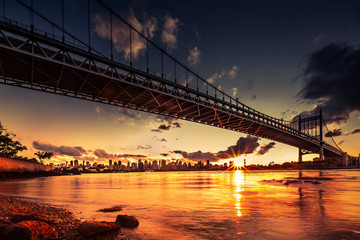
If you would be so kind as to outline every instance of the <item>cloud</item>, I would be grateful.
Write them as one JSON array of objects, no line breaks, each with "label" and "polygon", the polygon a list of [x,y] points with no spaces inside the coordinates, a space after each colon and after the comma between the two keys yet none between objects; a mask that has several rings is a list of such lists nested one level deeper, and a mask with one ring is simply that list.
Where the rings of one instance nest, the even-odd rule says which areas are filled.
[{"label": "cloud", "polygon": [[233,68],[228,72],[229,77],[233,79],[234,78],[236,77],[237,73],[239,70],[240,69],[236,66],[231,67]]},{"label": "cloud", "polygon": [[130,118],[136,119],[140,118],[135,114],[130,112],[131,111],[127,109],[122,107],[119,107],[118,110],[118,112],[122,115],[126,116]]},{"label": "cloud", "polygon": [[187,59],[190,65],[194,65],[200,62],[200,58],[201,52],[198,48],[197,46],[193,47],[195,48],[189,49],[189,55]]},{"label": "cloud", "polygon": [[258,155],[263,155],[268,152],[271,148],[274,148],[275,144],[275,142],[271,142],[268,144],[266,144],[262,146],[261,147],[257,154]]},{"label": "cloud", "polygon": [[242,137],[239,138],[235,145],[233,145],[227,148],[227,150],[218,152],[217,155],[220,159],[232,158],[245,154],[250,154],[254,152],[259,146],[260,145],[258,142],[259,139],[250,135],[249,134],[246,138]]},{"label": "cloud", "polygon": [[318,115],[320,110],[322,110],[324,119],[327,124],[345,122],[350,119],[350,114],[355,111],[360,111],[360,99],[359,95],[360,83],[360,50],[345,43],[333,43],[325,46],[319,50],[311,54],[306,63],[305,69],[302,75],[302,80],[304,85],[298,95],[302,99],[315,105],[312,110],[302,112],[301,115],[305,117],[309,116]]},{"label": "cloud", "polygon": [[159,140],[162,142],[167,142],[167,140],[163,138]]},{"label": "cloud", "polygon": [[226,74],[226,73],[227,72],[223,71],[220,73],[215,73],[209,78],[207,80],[208,83],[212,84],[216,81],[223,78]]},{"label": "cloud", "polygon": [[165,157],[169,155],[168,153],[160,153],[160,155]]},{"label": "cloud", "polygon": [[116,118],[115,117],[114,122],[121,125],[134,126],[135,126],[135,124],[131,119],[130,121],[125,119],[124,117],[119,117],[121,118]]},{"label": "cloud", "polygon": [[314,37],[313,42],[314,43],[316,44],[321,42],[325,40],[327,38],[327,34],[319,33],[318,35]]},{"label": "cloud", "polygon": [[[118,53],[122,53],[125,60],[130,60],[130,32],[129,27],[120,20],[113,16],[112,31],[112,39],[114,48]],[[125,18],[135,29],[142,33],[147,37],[151,39],[154,35],[157,29],[157,22],[156,18],[144,14],[144,20],[140,21],[135,15],[133,10],[130,7],[128,15]],[[94,25],[94,31],[99,37],[103,39],[110,40],[111,36],[110,27],[109,17],[103,14],[95,14],[92,18]],[[137,59],[140,55],[144,53],[146,49],[146,41],[140,35],[133,31],[132,30],[131,39],[131,54],[133,59]]]},{"label": "cloud", "polygon": [[233,90],[232,95],[234,98],[237,94],[238,89],[234,87],[231,89]]},{"label": "cloud", "polygon": [[68,146],[56,146],[46,142],[43,142],[39,140],[35,141],[34,140],[32,144],[34,148],[41,151],[46,151],[51,152],[55,155],[59,155],[76,156],[80,156],[86,153],[87,151],[81,147],[79,146],[72,147]]},{"label": "cloud", "polygon": [[[179,150],[175,150],[174,153],[180,154],[185,158],[194,161],[204,161],[208,160],[213,161],[217,161],[221,159],[226,159],[233,158],[237,157],[241,155],[254,153],[257,148],[259,147],[258,139],[259,138],[248,135],[247,137],[240,137],[236,143],[235,145],[229,146],[226,150],[215,153],[198,151],[194,152],[188,152]],[[264,152],[265,154],[268,150]]]},{"label": "cloud", "polygon": [[200,40],[202,36],[201,35],[197,29],[198,28],[194,27],[192,28],[196,37],[196,38]]},{"label": "cloud", "polygon": [[257,97],[254,93],[250,99],[253,100],[257,98]]},{"label": "cloud", "polygon": [[153,148],[149,145],[141,146],[143,145],[139,145],[138,144],[137,149],[150,149]]},{"label": "cloud", "polygon": [[117,154],[107,153],[105,150],[101,149],[97,149],[93,151],[94,155],[101,159],[108,159],[131,158],[143,158],[147,157],[146,155],[136,154]]},{"label": "cloud", "polygon": [[99,115],[102,115],[100,114],[104,111],[103,110],[101,107],[97,106],[94,108],[95,113]]},{"label": "cloud", "polygon": [[339,142],[338,145],[340,145],[346,141],[344,140],[343,140]]},{"label": "cloud", "polygon": [[118,124],[130,126],[134,126],[135,124],[134,120],[140,120],[141,118],[141,113],[137,114],[133,113],[133,111],[125,108],[119,107],[118,109],[118,113],[122,116],[118,118],[113,119],[115,120],[113,121]]},{"label": "cloud", "polygon": [[183,157],[184,158],[194,161],[204,161],[208,160],[213,162],[219,160],[216,156],[216,154],[208,152],[196,151],[198,152],[190,152],[190,153],[183,151],[179,150],[175,150],[174,153],[181,154]]},{"label": "cloud", "polygon": [[181,21],[177,18],[174,18],[169,14],[168,13],[165,15],[161,38],[162,42],[166,44],[168,49],[175,49],[177,46],[178,38],[177,40],[177,35],[179,31],[180,26],[182,25]]},{"label": "cloud", "polygon": [[106,150],[101,149],[97,149],[93,151],[94,155],[98,157],[99,158],[104,158],[106,159],[115,158],[118,156],[115,154],[110,154],[105,151]]},{"label": "cloud", "polygon": [[152,129],[151,131],[156,132],[161,132],[170,130],[172,128],[181,128],[181,123],[177,121],[177,120],[170,117],[161,117],[156,120],[157,122],[161,122],[161,124],[156,129]]},{"label": "cloud", "polygon": [[251,80],[248,80],[245,84],[244,89],[245,87],[245,90],[249,91],[253,90],[255,82],[252,78]]},{"label": "cloud", "polygon": [[239,69],[237,66],[233,66],[230,70],[224,70],[219,73],[214,73],[212,76],[207,79],[207,82],[211,84],[215,83],[215,82],[223,79],[227,76],[231,78],[231,79],[235,78]]},{"label": "cloud", "polygon": [[360,128],[356,128],[358,129],[354,129],[351,131],[351,135],[352,134],[360,133]]},{"label": "cloud", "polygon": [[331,130],[324,135],[326,137],[331,137],[342,136],[343,134],[341,129],[334,129],[332,132]]},{"label": "cloud", "polygon": [[146,155],[136,154],[118,154],[117,157],[120,158],[135,158],[133,159],[138,158],[144,158],[148,157]]}]

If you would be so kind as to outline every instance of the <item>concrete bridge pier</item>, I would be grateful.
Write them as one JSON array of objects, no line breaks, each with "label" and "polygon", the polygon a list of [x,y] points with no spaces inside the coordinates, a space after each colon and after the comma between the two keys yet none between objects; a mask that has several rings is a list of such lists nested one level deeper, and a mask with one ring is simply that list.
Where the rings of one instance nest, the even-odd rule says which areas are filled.
[{"label": "concrete bridge pier", "polygon": [[319,156],[320,161],[323,161],[324,160],[324,156],[323,147],[324,142],[323,141],[320,143]]},{"label": "concrete bridge pier", "polygon": [[347,153],[348,152],[343,152],[342,155],[342,164],[343,166],[348,167],[349,165],[349,157]]},{"label": "concrete bridge pier", "polygon": [[299,178],[302,178],[302,164],[301,166],[302,162],[302,154],[303,156],[302,150],[303,149],[299,148],[299,154],[298,158],[299,168]]}]

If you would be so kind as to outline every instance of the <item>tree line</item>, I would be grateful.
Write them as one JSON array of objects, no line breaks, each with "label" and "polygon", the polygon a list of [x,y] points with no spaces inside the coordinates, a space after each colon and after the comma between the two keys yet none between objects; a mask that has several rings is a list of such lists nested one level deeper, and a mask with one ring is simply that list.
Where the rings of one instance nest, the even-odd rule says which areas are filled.
[{"label": "tree line", "polygon": [[1,122],[0,123],[0,157],[10,158],[13,159],[24,160],[43,164],[43,161],[46,159],[50,160],[54,153],[50,152],[38,151],[33,154],[38,158],[30,158],[19,155],[19,151],[20,152],[27,150],[27,147],[15,139],[16,135],[5,128],[3,126]]}]

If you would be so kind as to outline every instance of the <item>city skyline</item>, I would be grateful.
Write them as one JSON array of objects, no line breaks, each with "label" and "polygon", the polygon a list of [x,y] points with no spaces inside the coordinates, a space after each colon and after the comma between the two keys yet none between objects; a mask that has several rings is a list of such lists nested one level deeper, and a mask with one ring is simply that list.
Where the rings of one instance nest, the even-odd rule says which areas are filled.
[{"label": "city skyline", "polygon": [[[332,62],[350,61],[348,56],[358,56],[359,28],[358,14],[354,9],[360,5],[351,0],[347,5],[322,2],[304,2],[289,6],[284,2],[264,3],[258,8],[255,3],[245,6],[238,3],[231,7],[231,3],[220,6],[212,4],[201,6],[197,3],[186,11],[189,2],[178,8],[160,1],[153,5],[146,1],[118,4],[108,1],[109,5],[136,27],[153,35],[153,40],[213,84],[248,105],[266,114],[288,120],[300,113],[305,114],[322,109],[335,139],[345,151],[355,156],[359,154],[358,144],[360,137],[359,99],[354,93],[359,84],[353,76],[358,76],[356,69],[347,69],[351,77],[340,75],[335,67],[333,74],[339,79],[326,81],[328,76],[322,72],[321,66],[325,64],[322,56],[337,53]],[[1,85],[0,90],[0,120],[7,129],[18,135],[18,139],[29,148],[23,154],[31,158],[36,151],[51,151],[55,155],[51,162],[58,163],[75,159],[96,162],[106,162],[109,158],[124,161],[136,161],[140,158],[151,160],[179,160],[196,162],[209,160],[221,164],[239,156],[239,160],[246,158],[249,164],[267,164],[273,161],[279,163],[297,160],[298,149],[273,141],[212,127],[133,110],[84,101]],[[92,10],[92,36],[106,39],[106,33],[101,30],[102,12],[94,6]],[[70,12],[79,12],[79,20],[86,10],[77,8],[81,3],[64,1]],[[40,11],[49,7],[45,2],[35,1],[34,7]],[[65,24],[66,30],[76,31],[69,19]],[[126,53],[120,46],[117,53],[126,59]],[[213,19],[215,10],[221,12],[220,17]],[[190,18],[189,11],[202,17]],[[320,81],[323,85],[317,86],[315,80]],[[297,34],[292,33],[292,29],[297,29]],[[306,8],[311,4],[315,5],[310,9]],[[204,6],[204,12],[197,11]],[[243,14],[236,15],[236,9]],[[225,15],[226,10],[233,14]],[[240,32],[236,27],[242,27]],[[325,138],[329,143],[331,138]]]}]

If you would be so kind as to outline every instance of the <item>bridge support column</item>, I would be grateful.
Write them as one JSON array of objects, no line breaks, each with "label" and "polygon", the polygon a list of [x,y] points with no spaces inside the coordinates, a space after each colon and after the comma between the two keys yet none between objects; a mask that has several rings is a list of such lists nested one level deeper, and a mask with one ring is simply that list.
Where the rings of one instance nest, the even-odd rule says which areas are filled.
[{"label": "bridge support column", "polygon": [[321,144],[320,147],[319,151],[319,155],[320,161],[323,161],[324,159],[323,146],[324,142],[319,143]]},{"label": "bridge support column", "polygon": [[349,156],[348,158],[347,152],[344,152],[342,155],[342,165],[346,167],[350,166],[349,165]]},{"label": "bridge support column", "polygon": [[299,167],[299,178],[302,178],[302,154],[303,156],[302,151],[302,150],[300,147],[299,149],[298,163]]}]

